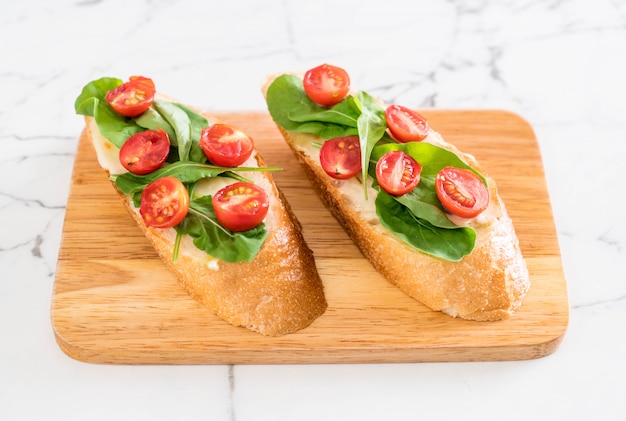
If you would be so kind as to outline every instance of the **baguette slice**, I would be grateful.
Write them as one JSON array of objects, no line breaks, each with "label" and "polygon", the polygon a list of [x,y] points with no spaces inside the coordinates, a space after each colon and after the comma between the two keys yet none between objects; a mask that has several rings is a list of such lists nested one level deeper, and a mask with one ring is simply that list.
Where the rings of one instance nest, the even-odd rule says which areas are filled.
[{"label": "baguette slice", "polygon": [[[362,184],[356,177],[346,180],[337,180],[328,176],[321,167],[319,157],[319,148],[311,145],[322,141],[316,135],[291,132],[276,124],[279,130],[301,164],[322,201],[342,226],[363,254],[383,277],[410,296],[434,310],[444,312],[450,316],[479,321],[492,321],[508,318],[519,308],[530,286],[528,270],[521,252],[513,224],[499,195],[494,180],[486,176],[490,198],[489,208],[473,220],[456,222],[470,226],[475,229],[477,236],[474,249],[459,262],[449,261],[423,253],[401,240],[382,226],[376,213],[374,202],[377,192],[369,186],[368,191],[369,200],[364,197]],[[454,152],[467,164],[480,171],[480,167],[473,156],[460,151],[453,145],[447,142],[435,131],[431,130],[425,141]],[[271,76],[266,82],[262,90],[265,95],[275,76]]]},{"label": "baguette slice", "polygon": [[[231,263],[217,259],[196,248],[189,236],[183,236],[177,260],[172,258],[176,236],[174,228],[160,229],[147,227],[130,197],[113,186],[120,196],[125,207],[166,265],[176,276],[184,289],[222,319],[236,326],[241,326],[267,336],[279,336],[295,332],[306,327],[325,311],[327,306],[322,283],[317,271],[312,251],[308,247],[303,238],[298,221],[275,184],[269,171],[241,173],[247,178],[264,188],[270,200],[270,207],[265,222],[268,235],[259,252],[252,261]],[[85,117],[86,127],[83,133],[94,145],[100,163],[107,175],[116,174],[123,170],[117,159],[118,148],[102,136],[93,117]],[[196,190],[202,188],[205,194],[211,194],[232,181],[224,181],[222,176],[212,179],[202,180]],[[263,159],[256,150],[243,166],[265,166]],[[217,122],[217,118],[204,114],[211,124]]]}]

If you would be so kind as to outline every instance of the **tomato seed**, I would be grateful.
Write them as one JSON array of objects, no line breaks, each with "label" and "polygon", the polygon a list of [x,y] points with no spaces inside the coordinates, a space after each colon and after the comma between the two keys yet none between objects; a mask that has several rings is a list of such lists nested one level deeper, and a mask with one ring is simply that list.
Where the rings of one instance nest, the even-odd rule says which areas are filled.
[{"label": "tomato seed", "polygon": [[449,196],[459,203],[465,207],[473,207],[476,202],[475,197],[467,190],[453,181],[446,178],[444,180],[444,189]]},{"label": "tomato seed", "polygon": [[137,90],[136,91],[132,91],[130,96],[124,100],[126,105],[134,105],[145,100],[146,98],[146,92]]}]

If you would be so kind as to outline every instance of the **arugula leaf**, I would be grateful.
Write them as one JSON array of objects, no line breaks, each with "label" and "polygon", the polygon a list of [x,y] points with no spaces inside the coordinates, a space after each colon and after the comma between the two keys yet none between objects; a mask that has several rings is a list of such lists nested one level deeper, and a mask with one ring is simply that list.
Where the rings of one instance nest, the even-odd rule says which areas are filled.
[{"label": "arugula leaf", "polygon": [[[390,143],[377,145],[372,152],[370,165],[373,165],[386,153],[393,150],[401,150],[413,157],[417,161],[422,165],[421,176],[435,176],[442,169],[447,166],[468,169],[477,174],[486,185],[486,180],[481,174],[461,160],[456,154],[448,150],[427,142],[409,142],[407,143]],[[370,167],[370,174],[373,168]]]},{"label": "arugula leaf", "polygon": [[[207,159],[199,143],[201,135],[203,129],[209,126],[208,120],[197,112],[179,103],[168,103],[164,101],[159,101],[161,109],[166,108],[170,110],[174,107],[178,108],[186,114],[189,120],[190,135],[189,138],[191,143],[188,160],[195,162],[204,163]],[[156,130],[160,128],[164,130],[168,135],[171,145],[176,148],[180,147],[176,130],[168,121],[163,113],[159,111],[154,107],[150,107],[149,109],[135,120],[138,125],[147,129]],[[175,160],[181,159],[179,155]],[[188,130],[184,130],[185,135]]]},{"label": "arugula leaf", "polygon": [[[304,90],[301,78],[295,75],[283,74],[275,79],[267,90],[267,103],[270,114],[276,123],[288,131],[306,133],[316,135],[324,140],[342,136],[359,136],[362,153],[362,178],[366,179],[371,150],[379,141],[385,137],[386,125],[385,111],[374,98],[362,90],[355,95],[350,95],[337,104],[329,108],[317,105],[310,99]],[[367,198],[367,189],[364,183],[364,193]]]},{"label": "arugula leaf", "polygon": [[[181,104],[156,99],[150,108],[140,116],[135,118],[126,118],[115,113],[106,101],[105,97],[108,92],[123,83],[120,79],[105,77],[88,83],[74,102],[76,113],[94,118],[102,135],[120,148],[130,136],[141,131],[162,129],[168,134],[173,152],[168,159],[169,164],[149,174],[140,176],[129,173],[114,175],[110,177],[121,192],[131,196],[136,207],[140,206],[141,194],[146,185],[160,177],[173,176],[177,178],[193,191],[196,182],[204,178],[219,176],[225,176],[242,181],[250,181],[234,171],[275,171],[281,168],[253,167],[226,168],[205,164],[207,159],[199,143],[202,130],[210,125],[208,120],[197,112]],[[210,196],[197,199],[192,198],[188,215],[176,228],[177,233],[174,249],[175,260],[183,233],[190,234],[196,247],[220,259],[231,262],[253,260],[268,234],[264,224],[244,233],[232,233],[219,225],[215,217]]]},{"label": "arugula leaf", "polygon": [[162,100],[155,100],[152,106],[140,116],[133,118],[126,118],[113,111],[104,98],[109,91],[122,84],[122,80],[115,78],[104,77],[87,83],[75,101],[75,111],[79,114],[94,117],[102,135],[120,148],[127,139],[132,135],[147,129],[154,130],[161,128],[167,133],[172,146],[177,149],[179,160],[190,160],[196,162],[205,163],[207,159],[199,144],[201,133],[209,124],[207,119],[195,111],[181,104]]},{"label": "arugula leaf", "polygon": [[294,75],[285,74],[276,78],[269,87],[266,94],[267,98],[268,109],[275,122],[288,131],[308,133],[316,135],[323,139],[354,135],[358,134],[357,120],[361,111],[356,104],[353,99],[346,99],[330,108],[319,106],[309,99],[304,90],[301,78]]},{"label": "arugula leaf", "polygon": [[356,99],[352,96],[347,96],[346,98],[330,108],[320,106],[312,102],[307,95],[305,103],[307,104],[306,109],[304,106],[296,112],[295,110],[291,110],[289,114],[289,119],[295,122],[305,123],[306,122],[324,122],[353,127],[357,127],[357,122],[361,109]]},{"label": "arugula leaf", "polygon": [[161,129],[167,133],[171,146],[177,147],[178,145],[176,134],[173,128],[169,123],[157,110],[151,107],[136,119],[135,122],[140,126],[146,129],[152,130],[156,130]]},{"label": "arugula leaf", "polygon": [[94,100],[96,105],[94,114],[94,118],[101,134],[120,149],[129,137],[137,133],[145,130],[131,119],[121,116],[113,111],[113,110],[105,100]]},{"label": "arugula leaf", "polygon": [[121,79],[106,77],[105,77],[95,80],[84,86],[80,94],[75,101],[75,110],[77,114],[89,116],[93,117],[95,112],[94,110],[96,106],[96,100],[103,100],[108,92],[110,90],[115,88],[123,83]]},{"label": "arugula leaf", "polygon": [[[233,168],[216,166],[189,161],[178,161],[163,167],[151,173],[144,175],[136,175],[129,172],[117,175],[113,175],[109,178],[115,182],[117,188],[125,194],[129,195],[140,191],[151,182],[159,178],[166,176],[172,176],[177,178],[183,183],[194,183],[201,179],[213,177],[233,171]],[[235,169],[242,172],[267,171],[277,170],[280,168],[270,167],[239,167]],[[235,176],[235,178],[241,178],[241,176]]]},{"label": "arugula leaf", "polygon": [[437,227],[449,229],[453,229],[457,227],[446,215],[435,191],[435,177],[421,177],[418,185],[411,191],[408,194],[392,197],[397,201],[408,208],[411,213],[416,216],[427,221]]},{"label": "arugula leaf", "polygon": [[105,99],[107,92],[123,83],[120,79],[104,77],[93,81],[84,86],[80,94],[75,101],[75,109],[76,113],[94,118],[102,135],[120,148],[127,139],[134,134],[144,130],[132,119],[124,117],[114,112]]},{"label": "arugula leaf", "polygon": [[[368,173],[372,179],[372,185],[379,191],[375,203],[377,213],[382,224],[390,231],[409,244],[426,253],[449,260],[459,260],[473,250],[476,234],[473,229],[457,226],[447,217],[437,196],[434,185],[436,175],[445,165],[470,169],[486,181],[482,175],[467,165],[454,153],[429,143],[421,142],[397,143],[386,134],[387,127],[384,108],[366,92],[359,92],[354,96],[349,96],[341,102],[330,108],[321,107],[311,101],[304,91],[301,78],[293,75],[281,75],[267,89],[267,101],[269,112],[276,123],[288,131],[310,133],[323,139],[358,134],[362,152],[362,179],[366,181]],[[391,196],[378,187],[375,175],[375,166],[380,157],[392,150],[403,150],[423,165],[420,183],[413,191],[401,196]],[[367,198],[367,183],[363,183]]]},{"label": "arugula leaf", "polygon": [[218,223],[213,209],[211,196],[204,196],[190,202],[190,208],[187,217],[176,227],[176,231],[181,234],[186,234],[192,237],[194,245],[208,254],[219,259],[229,262],[252,261],[265,241],[267,234],[264,223],[249,231],[234,233],[224,228]]},{"label": "arugula leaf", "polygon": [[188,161],[191,148],[191,120],[186,112],[172,103],[155,99],[152,105],[164,118],[172,127],[176,134],[178,153],[180,161]]},{"label": "arugula leaf", "polygon": [[[377,213],[382,224],[404,241],[426,253],[450,260],[457,261],[473,250],[476,234],[474,230],[468,227],[459,227],[448,218],[436,194],[435,177],[443,167],[452,166],[470,169],[478,174],[484,181],[484,177],[463,162],[456,154],[430,143],[418,142],[410,142],[403,144],[389,144],[377,145],[373,151],[369,170],[375,180],[374,170],[376,161],[386,153],[392,150],[402,150],[422,164],[422,170],[418,186],[407,194],[398,196],[389,195],[380,188],[376,203]],[[411,229],[411,224],[416,225]]]},{"label": "arugula leaf", "polygon": [[453,261],[459,261],[473,250],[476,238],[476,234],[473,229],[465,227],[456,227],[452,229],[445,229],[436,227],[427,221],[416,216],[392,196],[381,190],[376,199],[376,210],[381,224],[405,242],[425,253],[433,256]]},{"label": "arugula leaf", "polygon": [[178,161],[163,167],[151,173],[144,175],[137,175],[129,172],[117,175],[113,175],[110,177],[115,183],[117,188],[123,193],[129,195],[140,191],[151,182],[159,178],[166,176],[172,176],[177,178],[184,183],[192,183],[204,178],[214,177],[228,170],[224,168],[201,164],[189,161]]},{"label": "arugula leaf", "polygon": [[[373,148],[385,133],[387,127],[386,123],[385,110],[367,93],[360,91],[357,95],[357,104],[361,112],[357,121],[360,145],[361,149],[362,171],[362,179],[365,180],[367,176],[370,158]],[[363,183],[365,197],[367,200],[367,183]]]},{"label": "arugula leaf", "polygon": [[199,143],[203,129],[209,126],[209,121],[204,117],[198,113],[182,104],[178,103],[173,103],[186,113],[191,123],[191,146],[189,154],[189,160],[196,162],[206,162],[207,158],[202,148]]}]

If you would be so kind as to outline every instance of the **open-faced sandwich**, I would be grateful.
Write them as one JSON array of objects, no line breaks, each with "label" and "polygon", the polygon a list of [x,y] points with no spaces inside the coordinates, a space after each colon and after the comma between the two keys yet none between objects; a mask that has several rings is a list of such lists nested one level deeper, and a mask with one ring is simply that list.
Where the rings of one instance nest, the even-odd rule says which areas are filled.
[{"label": "open-faced sandwich", "polygon": [[325,64],[301,74],[288,73],[270,77],[263,88],[270,114],[289,145],[303,166],[320,197],[365,256],[384,277],[407,294],[433,309],[466,319],[487,321],[507,318],[521,305],[530,285],[528,272],[512,222],[498,193],[494,180],[482,171],[475,159],[444,140],[418,112],[400,105],[387,105],[363,91],[351,92],[349,76],[342,68]]},{"label": "open-faced sandwich", "polygon": [[298,222],[274,183],[270,171],[255,148],[253,139],[239,129],[186,106],[157,95],[152,79],[136,76],[124,83],[121,79],[105,77],[88,83],[75,101],[76,112],[85,116],[86,127],[83,133],[93,144],[99,161],[130,214],[152,244],[159,255],[189,294],[225,321],[270,336],[285,335],[306,327],[325,311],[327,304],[311,250],[305,244]]}]

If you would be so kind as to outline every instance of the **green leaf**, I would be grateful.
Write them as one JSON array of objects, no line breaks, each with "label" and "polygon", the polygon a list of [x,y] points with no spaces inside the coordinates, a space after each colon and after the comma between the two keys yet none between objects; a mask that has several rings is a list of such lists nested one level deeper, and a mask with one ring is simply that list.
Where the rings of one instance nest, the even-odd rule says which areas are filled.
[{"label": "green leaf", "polygon": [[314,134],[323,139],[328,139],[336,137],[354,135],[358,134],[357,123],[360,111],[352,98],[345,100],[330,108],[319,106],[309,99],[304,90],[301,78],[294,75],[285,74],[276,78],[269,87],[266,94],[268,109],[274,121],[288,131]]},{"label": "green leaf", "polygon": [[176,134],[178,153],[180,161],[188,161],[192,144],[191,131],[191,121],[186,112],[173,103],[159,100],[155,100],[152,105],[172,127]]},{"label": "green leaf", "polygon": [[[173,107],[177,107],[185,113],[189,119],[189,129],[191,145],[189,153],[189,160],[195,162],[203,163],[207,161],[206,156],[199,143],[201,135],[203,129],[209,126],[208,120],[197,112],[179,103],[169,103],[163,107],[164,101],[158,101],[162,105],[161,109],[166,108],[169,110]],[[179,145],[176,131],[168,121],[166,117],[154,107],[150,107],[147,111],[140,116],[136,118],[136,123],[142,127],[152,130],[163,129],[168,135],[171,145],[177,149]],[[173,161],[179,160],[181,157],[176,157]]]},{"label": "green leaf", "polygon": [[[209,178],[224,174],[233,174],[233,178],[242,179],[242,177],[232,172],[234,168],[216,166],[189,161],[178,161],[145,175],[136,175],[131,173],[127,173],[116,175],[110,177],[115,183],[118,189],[125,194],[129,195],[140,191],[151,182],[159,178],[167,176],[172,176],[178,179],[183,183],[194,183],[204,178]],[[235,169],[240,172],[275,171],[281,169],[274,167],[238,167]]]},{"label": "green leaf", "polygon": [[347,96],[344,100],[329,108],[320,106],[312,102],[307,96],[305,101],[299,109],[292,109],[288,115],[290,120],[301,123],[310,122],[320,122],[331,123],[351,127],[357,127],[357,120],[361,112],[357,100],[352,96]]},{"label": "green leaf", "polygon": [[459,261],[473,250],[476,238],[476,234],[473,229],[465,227],[456,227],[452,229],[448,229],[437,227],[425,220],[418,218],[390,195],[382,191],[377,195],[376,202],[377,214],[382,225],[406,243],[427,254],[452,261]]},{"label": "green leaf", "polygon": [[420,180],[417,187],[405,195],[395,196],[390,195],[380,189],[376,202],[377,213],[383,225],[406,242],[426,253],[449,260],[457,261],[473,250],[476,235],[474,229],[456,226],[447,216],[436,194],[435,179],[438,172],[446,166],[472,169],[453,152],[429,143],[419,142],[411,142],[403,144],[394,143],[378,145],[373,149],[370,166],[370,175],[374,170],[376,161],[386,153],[393,150],[402,150],[423,165]]},{"label": "green leaf", "polygon": [[[316,135],[323,139],[358,134],[362,152],[362,179],[366,181],[368,173],[372,178],[373,186],[379,190],[375,203],[378,216],[384,226],[400,238],[423,252],[449,260],[459,260],[473,249],[476,235],[471,228],[457,226],[447,217],[437,196],[434,185],[435,176],[445,166],[468,168],[476,173],[485,181],[484,177],[466,164],[454,153],[429,143],[422,142],[398,143],[385,134],[387,127],[384,108],[371,96],[364,92],[359,92],[354,96],[350,96],[331,108],[321,107],[311,101],[304,91],[301,78],[293,75],[282,75],[275,79],[267,90],[267,102],[270,113],[275,122],[288,131]],[[403,150],[423,165],[420,184],[408,194],[395,197],[381,190],[376,181],[374,170],[376,163],[383,155],[392,150]],[[367,188],[364,182],[364,191],[367,198]]]},{"label": "green leaf", "polygon": [[118,147],[119,149],[127,139],[134,134],[144,130],[134,120],[121,116],[114,111],[105,100],[105,97],[108,92],[123,83],[120,79],[114,78],[104,77],[99,79],[92,81],[83,87],[81,94],[75,99],[75,109],[76,113],[94,118],[102,135]]},{"label": "green leaf", "polygon": [[134,134],[146,130],[135,123],[133,119],[126,118],[118,114],[110,107],[106,101],[94,99],[96,106],[94,116],[96,123],[101,134],[119,148],[121,148],[128,138]]},{"label": "green leaf", "polygon": [[203,163],[207,161],[207,158],[199,143],[203,129],[210,125],[209,121],[203,116],[191,109],[183,105],[184,104],[175,103],[175,105],[184,111],[187,115],[191,123],[191,146],[189,154],[189,158],[191,161]]},{"label": "green leaf", "polygon": [[483,181],[486,185],[486,180],[481,174],[461,160],[456,154],[448,150],[427,142],[410,142],[406,143],[394,143],[380,144],[372,151],[370,173],[378,159],[388,152],[394,150],[401,150],[408,154],[422,165],[422,177],[427,176],[435,177],[440,170],[447,166],[468,169],[476,173]]},{"label": "green leaf", "polygon": [[410,212],[417,217],[425,220],[437,227],[443,228],[452,229],[457,227],[446,215],[437,196],[434,185],[434,178],[430,177],[421,177],[418,186],[408,193],[400,196],[392,196],[397,201],[407,207]]},{"label": "green leaf", "polygon": [[[361,150],[362,179],[366,181],[370,158],[373,148],[385,133],[387,127],[386,123],[385,110],[367,93],[360,91],[357,95],[356,100],[361,112],[357,120],[359,138]],[[365,196],[367,199],[367,183],[363,183]]]},{"label": "green leaf", "polygon": [[[320,106],[312,102],[304,90],[302,80],[299,76],[285,74],[276,78],[269,87],[267,91],[267,103],[269,111],[274,121],[286,130],[293,132],[301,132],[315,135],[324,140],[337,137],[358,135],[360,140],[362,155],[362,175],[364,180],[367,175],[369,158],[373,147],[384,137],[387,128],[385,115],[385,111],[372,96],[362,91],[358,92],[355,96],[350,95],[337,104],[329,108]],[[364,193],[367,197],[367,190],[364,184]]]},{"label": "green leaf", "polygon": [[[131,195],[134,205],[139,208],[142,190],[152,181],[165,176],[174,176],[192,190],[196,182],[204,178],[219,176],[225,176],[242,181],[250,181],[236,172],[259,171],[276,171],[280,168],[252,167],[225,168],[205,164],[207,159],[199,143],[202,130],[209,125],[209,121],[197,112],[181,104],[156,99],[150,108],[140,116],[135,118],[126,118],[115,113],[105,100],[106,92],[124,83],[119,79],[106,77],[88,83],[75,101],[75,109],[78,114],[94,117],[101,134],[120,148],[130,136],[141,131],[162,129],[168,133],[173,152],[168,158],[169,164],[147,175],[141,176],[128,173],[111,176],[117,187],[124,194]],[[176,227],[177,233],[174,255],[176,257],[181,237],[185,233],[191,235],[197,247],[216,257],[226,261],[249,261],[253,259],[262,245],[267,234],[263,224],[253,230],[242,233],[232,233],[217,224],[212,208],[210,197],[198,199],[192,198],[190,212],[182,223]]]},{"label": "green leaf", "polygon": [[93,117],[95,112],[96,100],[100,100],[104,101],[105,96],[110,90],[115,88],[123,83],[121,79],[106,77],[104,77],[90,82],[86,85],[83,88],[80,95],[75,99],[75,110],[77,114],[89,116]]},{"label": "green leaf", "polygon": [[195,111],[184,105],[179,103],[172,103],[177,107],[184,111],[187,115],[189,119],[191,126],[191,140],[195,142],[199,141],[203,129],[209,126],[209,121],[203,116]]},{"label": "green leaf", "polygon": [[229,262],[243,262],[253,260],[265,241],[267,234],[264,223],[251,230],[238,233],[232,232],[224,228],[218,223],[213,209],[211,196],[204,196],[190,202],[190,209],[188,215],[176,228],[178,233],[186,234],[192,237],[194,245],[208,254],[219,259]]},{"label": "green leaf", "polygon": [[136,119],[135,122],[140,126],[146,129],[151,130],[156,130],[161,129],[167,133],[169,139],[172,146],[177,147],[178,145],[176,134],[173,128],[169,123],[157,110],[151,107]]}]

